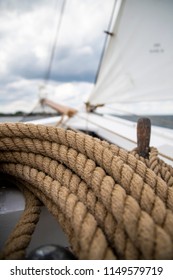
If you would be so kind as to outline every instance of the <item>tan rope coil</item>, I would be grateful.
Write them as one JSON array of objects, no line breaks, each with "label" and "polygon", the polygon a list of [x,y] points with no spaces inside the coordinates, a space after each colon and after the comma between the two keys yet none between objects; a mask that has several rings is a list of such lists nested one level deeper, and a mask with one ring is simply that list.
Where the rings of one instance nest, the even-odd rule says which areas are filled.
[{"label": "tan rope coil", "polygon": [[[16,178],[18,184],[30,192],[45,205],[48,209],[57,219],[68,238],[74,253],[79,259],[173,259],[173,173],[172,168],[159,159],[156,149],[151,148],[149,160],[144,160],[137,155],[136,151],[128,152],[116,146],[84,134],[56,127],[16,123],[17,124],[0,124],[0,171]],[[2,254],[2,258],[23,258],[25,254],[19,252],[22,250],[13,244],[13,232]],[[23,236],[22,230],[18,231],[17,227],[14,235],[18,237]],[[29,226],[27,236],[31,236],[31,230]],[[19,223],[25,224],[22,219]],[[26,229],[24,225],[24,231],[26,236]]]},{"label": "tan rope coil", "polygon": [[25,251],[30,242],[32,233],[34,232],[37,223],[39,219],[40,210],[40,206],[41,204],[37,197],[32,194],[29,190],[24,187],[18,182],[18,186],[23,193],[23,194],[25,198],[25,209],[19,221],[13,230],[12,234],[9,236],[5,247],[3,252],[1,256],[1,260],[4,256],[8,256],[9,259],[20,259],[25,257]]}]

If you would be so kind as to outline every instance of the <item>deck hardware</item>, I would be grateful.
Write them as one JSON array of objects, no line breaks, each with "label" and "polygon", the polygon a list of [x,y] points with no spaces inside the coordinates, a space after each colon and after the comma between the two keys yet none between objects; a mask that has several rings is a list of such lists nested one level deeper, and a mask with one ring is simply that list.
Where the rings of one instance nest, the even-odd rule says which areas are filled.
[{"label": "deck hardware", "polygon": [[76,258],[71,251],[66,247],[67,248],[57,245],[47,244],[49,245],[43,245],[38,248],[34,250],[30,253],[29,254],[26,259],[37,260],[76,260]]},{"label": "deck hardware", "polygon": [[150,148],[149,149],[150,144],[151,126],[151,122],[149,118],[141,118],[138,120],[137,127],[137,146],[138,154],[143,157],[146,158],[150,157],[149,156],[149,152]]},{"label": "deck hardware", "polygon": [[114,33],[110,32],[106,30],[103,32],[107,34],[107,35],[114,36]]}]

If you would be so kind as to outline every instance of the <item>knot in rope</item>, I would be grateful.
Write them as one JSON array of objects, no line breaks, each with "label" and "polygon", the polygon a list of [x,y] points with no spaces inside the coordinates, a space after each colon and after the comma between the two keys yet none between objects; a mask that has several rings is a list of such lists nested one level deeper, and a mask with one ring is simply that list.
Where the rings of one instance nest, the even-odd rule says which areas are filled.
[{"label": "knot in rope", "polygon": [[44,204],[57,220],[68,238],[73,252],[78,259],[173,259],[173,169],[160,159],[155,148],[150,149],[149,159],[140,158],[136,151],[129,152],[105,141],[81,133],[54,127],[28,124],[13,123],[0,125],[0,172],[13,179],[17,185],[24,193],[26,204],[22,217],[9,237],[1,254],[2,259],[21,259],[25,257],[25,250],[29,243],[38,220],[40,208],[40,202]]}]

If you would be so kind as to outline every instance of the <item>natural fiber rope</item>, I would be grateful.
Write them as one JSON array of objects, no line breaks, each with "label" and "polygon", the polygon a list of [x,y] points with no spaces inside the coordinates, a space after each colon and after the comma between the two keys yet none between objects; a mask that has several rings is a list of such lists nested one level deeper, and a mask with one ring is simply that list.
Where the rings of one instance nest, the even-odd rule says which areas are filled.
[{"label": "natural fiber rope", "polygon": [[[140,159],[135,150],[130,153],[116,146],[81,133],[59,128],[17,123],[0,125],[0,171],[16,178],[19,185],[33,193],[48,209],[56,218],[69,239],[74,254],[80,259],[173,259],[173,254],[173,169],[158,158],[157,149],[151,148],[149,160]],[[24,254],[20,252],[21,248],[15,245],[14,238],[10,236],[1,258],[23,258]],[[16,229],[14,235],[20,237],[25,233]],[[31,234],[30,226],[27,237]],[[25,224],[22,219],[19,223]]]},{"label": "natural fiber rope", "polygon": [[10,259],[20,259],[25,257],[25,251],[30,242],[31,238],[31,234],[32,235],[35,229],[35,227],[39,219],[40,210],[40,206],[41,204],[37,197],[33,195],[30,191],[18,183],[18,186],[23,193],[23,194],[25,198],[25,209],[19,221],[13,230],[12,234],[8,237],[5,248],[1,256],[2,259],[5,256]]}]

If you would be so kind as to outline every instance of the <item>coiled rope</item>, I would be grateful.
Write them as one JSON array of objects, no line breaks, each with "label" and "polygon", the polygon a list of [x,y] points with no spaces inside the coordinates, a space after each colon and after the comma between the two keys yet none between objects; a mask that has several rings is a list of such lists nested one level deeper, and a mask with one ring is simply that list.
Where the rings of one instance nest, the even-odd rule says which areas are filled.
[{"label": "coiled rope", "polygon": [[23,215],[10,236],[1,254],[1,259],[22,259],[25,255],[25,250],[29,243],[39,215],[41,201],[59,222],[71,245],[73,252],[78,259],[173,259],[173,169],[157,157],[157,151],[154,147],[150,149],[149,159],[144,159],[138,156],[136,150],[129,152],[106,142],[81,133],[54,127],[19,123],[0,124],[0,172],[4,173],[13,178],[24,193],[26,200],[26,205]]}]

